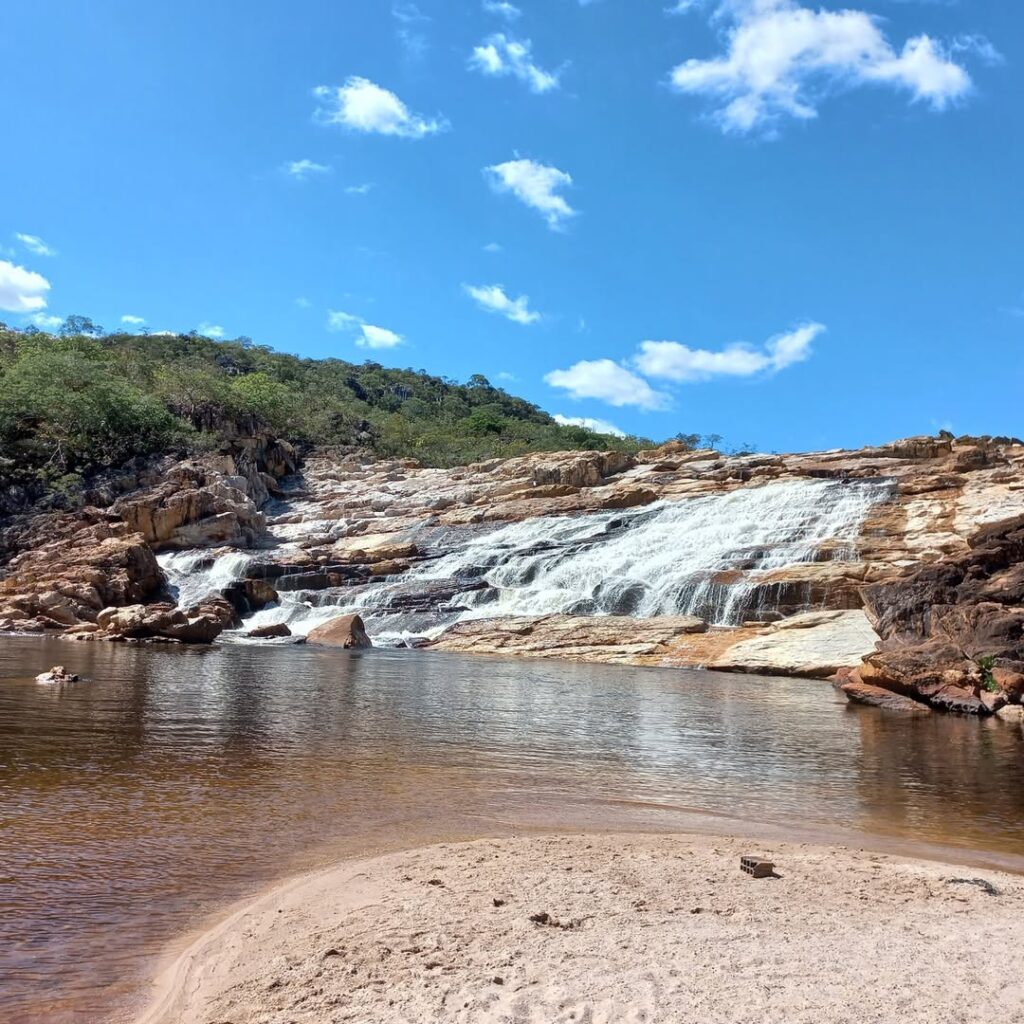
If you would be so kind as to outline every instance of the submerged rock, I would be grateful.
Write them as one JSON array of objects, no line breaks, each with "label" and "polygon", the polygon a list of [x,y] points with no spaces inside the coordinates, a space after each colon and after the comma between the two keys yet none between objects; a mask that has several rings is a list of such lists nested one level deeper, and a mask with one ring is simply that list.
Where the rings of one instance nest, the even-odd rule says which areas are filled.
[{"label": "submerged rock", "polygon": [[839,687],[851,703],[866,705],[906,714],[928,714],[932,711],[928,705],[885,689],[855,680],[849,680]]},{"label": "submerged rock", "polygon": [[358,615],[344,615],[330,621],[312,630],[307,637],[307,643],[311,645],[351,649],[372,648],[373,644],[366,633],[363,621]]},{"label": "submerged rock", "polygon": [[74,683],[84,681],[77,673],[70,672],[63,666],[58,665],[43,673],[36,676],[36,682],[42,684],[53,684]]},{"label": "submerged rock", "polygon": [[593,661],[622,661],[642,655],[651,655],[683,636],[702,633],[707,630],[707,623],[693,616],[666,616],[644,619],[621,616],[598,616],[551,615],[535,617],[514,617],[469,620],[458,623],[427,646],[449,651],[473,653],[496,653],[507,652],[534,657],[557,657]]}]

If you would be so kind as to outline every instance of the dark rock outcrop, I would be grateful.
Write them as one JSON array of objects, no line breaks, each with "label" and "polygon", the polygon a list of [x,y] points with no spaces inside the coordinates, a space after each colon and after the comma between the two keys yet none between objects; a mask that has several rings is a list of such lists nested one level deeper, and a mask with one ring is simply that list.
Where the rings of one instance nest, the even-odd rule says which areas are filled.
[{"label": "dark rock outcrop", "polygon": [[274,587],[264,579],[248,578],[233,583],[223,590],[223,595],[241,615],[253,613],[278,602],[279,596]]},{"label": "dark rock outcrop", "polygon": [[856,672],[856,681],[917,699],[939,709],[979,715],[991,714],[999,702],[989,695],[1002,695],[1004,701],[1019,702],[1024,694],[1024,515],[983,527],[968,539],[968,553],[927,565],[901,578],[867,585],[862,590],[866,614],[883,640]]}]

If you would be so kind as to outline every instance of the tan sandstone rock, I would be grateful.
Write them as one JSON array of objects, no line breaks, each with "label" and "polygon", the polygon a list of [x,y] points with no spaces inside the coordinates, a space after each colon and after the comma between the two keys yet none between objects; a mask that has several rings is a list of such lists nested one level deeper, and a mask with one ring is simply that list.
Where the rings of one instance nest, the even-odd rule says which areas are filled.
[{"label": "tan sandstone rock", "polygon": [[315,628],[307,635],[307,643],[311,645],[354,649],[369,648],[374,646],[366,633],[362,618],[357,615],[344,615]]}]

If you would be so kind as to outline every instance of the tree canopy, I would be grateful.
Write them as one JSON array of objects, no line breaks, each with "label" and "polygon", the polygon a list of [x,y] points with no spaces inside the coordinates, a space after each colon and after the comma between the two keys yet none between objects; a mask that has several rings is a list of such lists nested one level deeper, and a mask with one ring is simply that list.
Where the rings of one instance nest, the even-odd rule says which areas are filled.
[{"label": "tree canopy", "polygon": [[249,339],[218,341],[196,334],[106,334],[86,316],[69,317],[57,335],[0,327],[0,488],[19,486],[38,494],[55,489],[70,490],[94,472],[120,465],[134,456],[168,452],[185,454],[214,449],[245,430],[265,430],[303,446],[360,446],[382,456],[412,457],[427,465],[445,467],[497,456],[506,457],[537,451],[585,449],[637,449],[651,444],[640,437],[621,438],[555,422],[547,412],[474,374],[465,385],[414,369],[388,369],[373,361],[356,364],[337,359],[314,360],[276,352]]}]

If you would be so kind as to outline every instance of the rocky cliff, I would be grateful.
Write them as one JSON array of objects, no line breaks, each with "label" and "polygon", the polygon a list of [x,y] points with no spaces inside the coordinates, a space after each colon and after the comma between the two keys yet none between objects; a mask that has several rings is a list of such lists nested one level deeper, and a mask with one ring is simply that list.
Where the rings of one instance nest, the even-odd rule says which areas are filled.
[{"label": "rocky cliff", "polygon": [[163,468],[159,479],[80,513],[20,517],[4,529],[0,627],[96,638],[203,640],[286,624],[298,637],[342,614],[360,613],[375,641],[435,649],[817,676],[842,675],[852,697],[882,703],[886,693],[916,705],[987,713],[1024,692],[1021,553],[1024,528],[1024,445],[1012,439],[925,437],[876,448],[791,455],[726,456],[673,443],[640,454],[580,452],[496,460],[451,470],[425,469],[410,461],[375,462],[355,455],[313,454],[296,475],[293,454],[283,442]]}]

